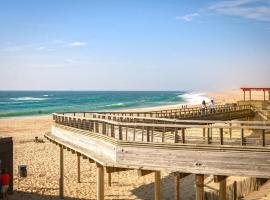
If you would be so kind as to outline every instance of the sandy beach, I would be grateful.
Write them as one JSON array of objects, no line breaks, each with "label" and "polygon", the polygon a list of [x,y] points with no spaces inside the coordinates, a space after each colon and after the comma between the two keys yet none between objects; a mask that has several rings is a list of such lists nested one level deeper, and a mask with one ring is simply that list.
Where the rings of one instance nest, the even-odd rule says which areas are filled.
[{"label": "sandy beach", "polygon": [[[43,137],[44,133],[49,132],[51,128],[52,121],[51,116],[38,116],[32,117],[8,118],[0,120],[0,136],[12,136],[14,143],[14,194],[11,199],[29,200],[27,199],[58,199],[59,160],[59,149],[55,145],[50,143]],[[154,175],[152,174],[142,177],[138,177],[136,170],[131,170],[112,174],[112,185],[110,188],[107,183],[107,177],[105,174],[105,199],[153,199],[154,189]],[[77,157],[69,152],[65,151],[64,160],[65,158],[65,164],[64,168],[65,172],[65,196],[69,199],[96,199],[96,165],[88,162],[88,160],[82,160],[81,165],[81,175],[82,183],[77,183],[76,167],[74,167]],[[192,175],[181,180],[181,190],[182,200],[194,199],[195,192],[194,181],[194,176]],[[162,199],[174,199],[174,177],[162,172]],[[238,99],[237,92],[233,95],[227,94],[208,93],[209,98],[213,98],[218,102],[223,102],[223,98],[234,100]],[[27,165],[28,174],[27,178],[19,178],[17,165]],[[158,108],[150,108],[145,110],[175,108],[179,108],[181,105],[165,106]],[[34,139],[36,136],[44,140],[44,143],[35,143]]]},{"label": "sandy beach", "polygon": [[[51,116],[42,116],[40,117],[29,117],[6,119],[0,119],[0,136],[12,136],[14,141],[14,193],[10,198],[15,200],[44,199],[58,199],[59,159],[59,150],[54,144],[50,143],[43,138],[44,133],[50,131],[52,121]],[[108,187],[106,174],[105,176],[105,199],[153,199],[154,189],[153,180],[154,182],[154,174],[150,174],[143,177],[137,177],[137,171],[132,170],[128,171],[112,174],[112,186]],[[69,152],[65,151],[64,156],[65,162],[65,193],[66,199],[96,199],[96,168],[95,164],[89,163],[88,160],[82,160],[81,165],[81,175],[82,183],[77,183],[76,167],[74,167],[77,157]],[[174,177],[168,175],[162,172],[162,199],[173,199],[174,195]],[[181,190],[183,199],[194,199],[194,176],[185,177],[181,182]],[[17,165],[27,165],[28,177],[19,179]],[[33,141],[36,136],[43,139],[45,143],[36,143]]]}]

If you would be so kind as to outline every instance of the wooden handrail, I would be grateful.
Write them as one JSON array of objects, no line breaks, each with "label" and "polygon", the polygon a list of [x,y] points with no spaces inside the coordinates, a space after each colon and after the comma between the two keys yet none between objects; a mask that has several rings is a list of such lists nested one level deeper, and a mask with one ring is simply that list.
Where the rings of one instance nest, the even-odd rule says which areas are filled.
[{"label": "wooden handrail", "polygon": [[[54,114],[53,118],[56,124],[60,124],[69,127],[85,130],[87,130],[96,134],[106,135],[110,135],[110,137],[114,138],[118,137],[118,140],[122,141],[123,140],[129,141],[132,139],[128,139],[128,134],[133,134],[133,141],[140,136],[142,142],[143,142],[147,132],[147,142],[153,142],[153,137],[162,142],[160,143],[166,143],[168,139],[172,143],[191,143],[195,142],[203,143],[207,142],[208,146],[218,142],[218,144],[223,145],[229,144],[242,146],[255,145],[259,145],[264,147],[268,145],[264,135],[270,132],[270,128],[269,123],[263,124],[242,121],[241,123],[235,123],[235,121],[214,123],[212,124],[208,123],[203,125],[195,120],[189,120],[196,124],[162,123],[164,124],[137,122],[122,122],[101,118],[92,118],[73,116],[68,116],[60,114]],[[230,136],[230,138],[226,137],[224,133],[225,130],[230,130],[230,134],[237,129],[238,133],[234,137]],[[252,131],[259,132],[259,137],[251,137],[250,132]],[[178,134],[180,141],[174,137],[177,132],[181,130],[181,134]],[[205,135],[203,130],[207,130],[207,139]],[[195,131],[195,135],[191,133]],[[152,135],[150,140],[150,132]],[[130,131],[131,128],[134,131]],[[125,137],[122,135],[125,134]]]}]

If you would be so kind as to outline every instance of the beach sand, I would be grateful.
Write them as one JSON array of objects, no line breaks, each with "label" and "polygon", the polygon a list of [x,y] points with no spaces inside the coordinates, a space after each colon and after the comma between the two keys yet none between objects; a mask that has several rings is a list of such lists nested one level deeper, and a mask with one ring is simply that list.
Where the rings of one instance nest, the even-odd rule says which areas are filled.
[{"label": "beach sand", "polygon": [[[10,198],[16,200],[27,200],[32,199],[37,200],[58,199],[59,159],[59,148],[55,145],[47,141],[43,137],[44,133],[50,131],[52,121],[51,116],[43,116],[41,117],[31,117],[4,119],[0,119],[0,136],[12,136],[14,141],[14,193]],[[138,177],[134,169],[129,171],[119,172],[112,174],[112,186],[108,188],[107,179],[107,174],[105,174],[105,199],[153,199],[154,193],[154,174],[150,174],[143,177]],[[76,155],[65,150],[64,155],[65,196],[69,199],[96,199],[96,166],[88,161],[82,159],[81,164],[81,179],[82,183],[77,183]],[[174,199],[174,177],[164,173],[162,173],[161,191],[162,195],[162,199]],[[184,178],[181,182],[181,191],[182,199],[194,199],[195,190],[194,189],[194,175]],[[25,178],[18,178],[18,165],[27,165],[28,176]],[[45,143],[36,143],[32,140],[37,136],[45,141]]]}]

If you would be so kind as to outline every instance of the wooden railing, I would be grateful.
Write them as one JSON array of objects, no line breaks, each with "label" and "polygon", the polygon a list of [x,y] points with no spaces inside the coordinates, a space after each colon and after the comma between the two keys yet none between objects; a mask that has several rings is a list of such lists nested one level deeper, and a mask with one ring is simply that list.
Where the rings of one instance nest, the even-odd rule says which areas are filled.
[{"label": "wooden railing", "polygon": [[86,117],[92,117],[97,114],[116,116],[147,117],[161,118],[190,119],[197,117],[208,117],[212,115],[231,113],[241,111],[252,111],[252,106],[248,105],[226,104],[228,105],[217,105],[215,109],[208,109],[210,108],[203,109],[199,106],[189,107],[185,107],[177,109],[161,110],[157,111],[139,112],[134,111],[130,111],[100,112],[67,112],[61,114],[65,115],[81,116]]},{"label": "wooden railing", "polygon": [[[255,122],[253,121],[222,121],[184,120],[160,119],[155,119],[160,123],[152,122],[149,123],[133,121],[140,117],[125,116],[115,116],[115,118],[92,118],[77,116],[72,116],[65,113],[60,114],[53,114],[53,119],[57,125],[58,124],[83,130],[96,133],[122,141],[133,142],[155,143],[159,143],[178,144],[176,143],[189,144],[224,145],[239,146],[244,146],[265,147],[270,146],[270,122],[268,121],[264,122],[260,121]],[[99,114],[99,116],[105,116],[107,115]],[[117,120],[121,118],[122,117],[122,120]],[[127,120],[123,120],[123,117]]]}]

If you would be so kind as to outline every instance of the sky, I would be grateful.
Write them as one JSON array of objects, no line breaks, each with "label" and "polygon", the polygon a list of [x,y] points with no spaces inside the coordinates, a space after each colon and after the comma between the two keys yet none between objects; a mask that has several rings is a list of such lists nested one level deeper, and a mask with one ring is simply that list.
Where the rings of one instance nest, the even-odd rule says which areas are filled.
[{"label": "sky", "polygon": [[270,0],[236,0],[232,1],[174,0],[104,0],[0,0],[0,90],[175,90],[222,90],[243,87],[270,87]]}]

